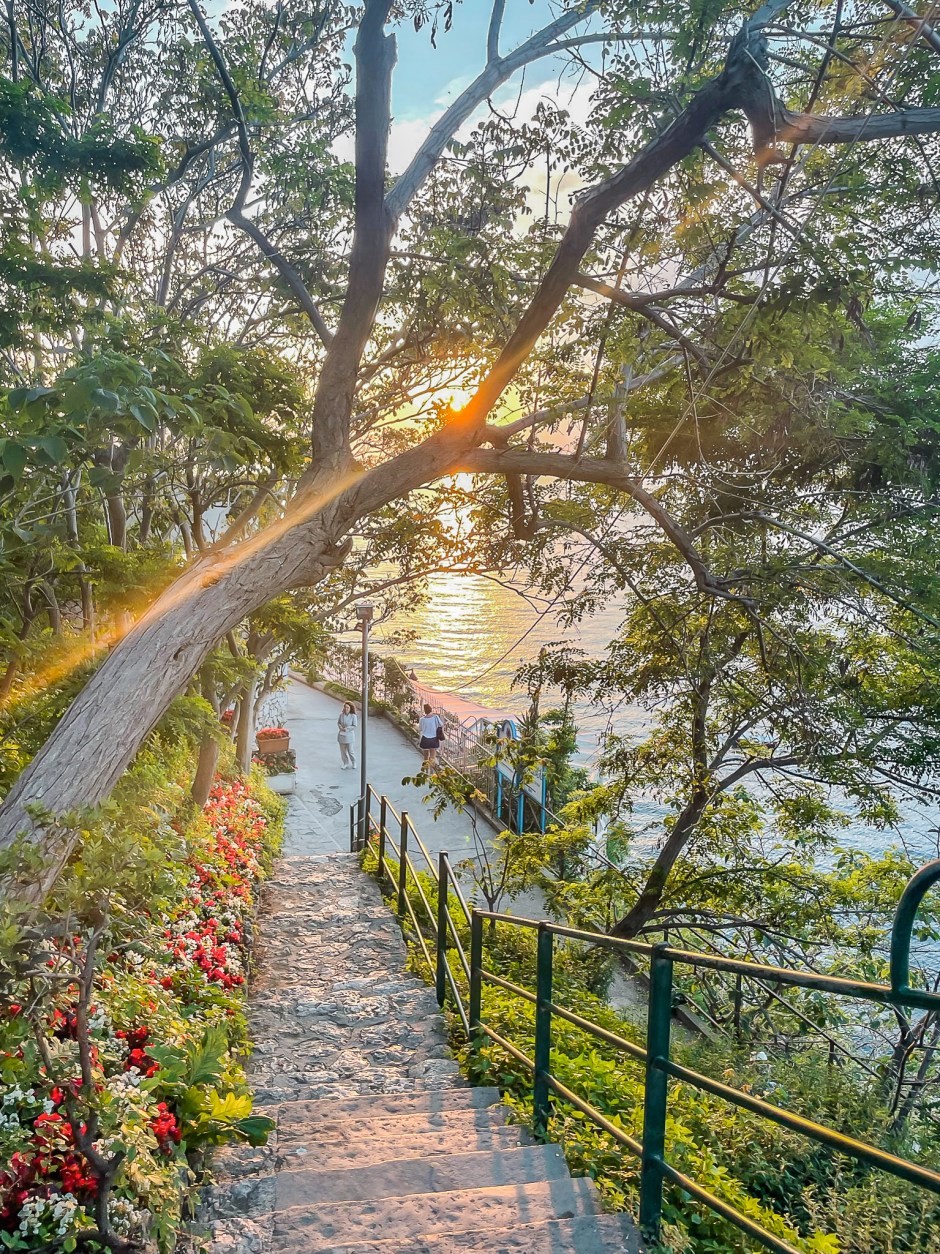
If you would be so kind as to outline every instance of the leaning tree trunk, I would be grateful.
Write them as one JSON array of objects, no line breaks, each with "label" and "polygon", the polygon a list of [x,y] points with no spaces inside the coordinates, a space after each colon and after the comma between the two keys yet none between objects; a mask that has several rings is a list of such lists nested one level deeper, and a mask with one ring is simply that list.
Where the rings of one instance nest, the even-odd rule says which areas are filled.
[{"label": "leaning tree trunk", "polygon": [[703,789],[696,789],[688,804],[679,815],[648,876],[646,883],[636,901],[629,911],[609,929],[609,935],[624,939],[633,939],[642,931],[655,915],[666,889],[670,873],[674,865],[693,834],[709,801],[709,794]]},{"label": "leaning tree trunk", "polygon": [[55,880],[81,833],[81,813],[104,800],[170,702],[186,685],[219,639],[262,604],[291,587],[313,585],[346,554],[333,541],[329,532],[343,533],[344,527],[336,522],[334,506],[282,523],[228,551],[208,554],[163,594],[90,679],[0,807],[0,849],[10,846],[20,832],[37,845],[44,859],[44,871],[29,884],[15,887],[28,900],[40,900]]},{"label": "leaning tree trunk", "polygon": [[159,718],[205,660],[213,646],[248,615],[285,590],[317,584],[348,552],[347,534],[355,522],[410,491],[456,470],[462,456],[481,439],[480,423],[457,420],[385,464],[362,473],[348,462],[305,478],[285,518],[239,544],[205,554],[162,595],[92,676],[0,807],[0,849],[10,846],[20,832],[39,849],[44,861],[44,872],[16,890],[26,901],[39,901],[55,880],[80,835],[80,813],[105,799]]}]

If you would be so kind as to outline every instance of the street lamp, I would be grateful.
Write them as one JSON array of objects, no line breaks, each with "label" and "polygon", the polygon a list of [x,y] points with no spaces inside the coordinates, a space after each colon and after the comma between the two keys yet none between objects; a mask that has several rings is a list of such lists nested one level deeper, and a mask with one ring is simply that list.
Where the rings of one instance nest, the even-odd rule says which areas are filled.
[{"label": "street lamp", "polygon": [[[374,607],[371,602],[363,601],[356,605],[357,622],[362,634],[360,751],[360,795],[364,807],[368,780],[367,769],[367,736],[369,701],[369,632],[374,613]],[[366,833],[362,833],[361,838],[365,839]]]}]

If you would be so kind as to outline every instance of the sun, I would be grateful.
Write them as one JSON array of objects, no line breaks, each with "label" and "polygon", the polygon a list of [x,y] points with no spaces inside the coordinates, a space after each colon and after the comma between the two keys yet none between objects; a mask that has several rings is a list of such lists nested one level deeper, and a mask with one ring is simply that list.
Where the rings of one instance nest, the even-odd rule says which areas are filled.
[{"label": "sun", "polygon": [[446,385],[432,392],[429,399],[433,405],[449,408],[455,412],[459,412],[467,405],[474,395],[473,389],[450,385]]}]

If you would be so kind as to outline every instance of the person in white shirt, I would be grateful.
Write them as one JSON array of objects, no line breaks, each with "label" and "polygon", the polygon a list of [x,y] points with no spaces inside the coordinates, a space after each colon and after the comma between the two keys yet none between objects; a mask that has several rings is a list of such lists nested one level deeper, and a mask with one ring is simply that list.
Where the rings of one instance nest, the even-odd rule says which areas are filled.
[{"label": "person in white shirt", "polygon": [[356,765],[354,751],[355,731],[358,725],[357,717],[354,706],[349,701],[344,704],[337,721],[338,731],[337,739],[339,746],[341,758],[341,769],[354,769]]},{"label": "person in white shirt", "polygon": [[419,720],[419,747],[423,753],[425,765],[432,766],[436,763],[437,750],[444,737],[442,720],[432,712],[431,704],[424,704],[424,715]]}]

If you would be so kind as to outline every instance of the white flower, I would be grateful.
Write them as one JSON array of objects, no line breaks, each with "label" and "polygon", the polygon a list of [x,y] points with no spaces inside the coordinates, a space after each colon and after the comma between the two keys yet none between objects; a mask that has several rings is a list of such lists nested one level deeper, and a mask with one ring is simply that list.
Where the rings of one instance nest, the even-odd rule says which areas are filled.
[{"label": "white flower", "polygon": [[80,1204],[72,1194],[56,1194],[49,1198],[31,1197],[24,1202],[19,1214],[19,1231],[25,1236],[37,1234],[45,1227],[51,1225],[55,1228],[55,1236],[64,1237],[72,1226]]},{"label": "white flower", "polygon": [[142,1227],[147,1212],[134,1206],[130,1200],[123,1198],[113,1198],[109,1205],[109,1217],[114,1228],[118,1234],[126,1236]]}]

